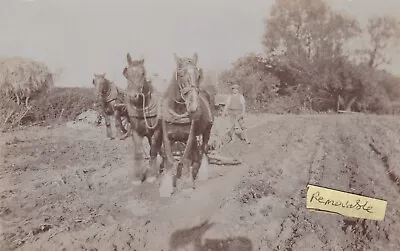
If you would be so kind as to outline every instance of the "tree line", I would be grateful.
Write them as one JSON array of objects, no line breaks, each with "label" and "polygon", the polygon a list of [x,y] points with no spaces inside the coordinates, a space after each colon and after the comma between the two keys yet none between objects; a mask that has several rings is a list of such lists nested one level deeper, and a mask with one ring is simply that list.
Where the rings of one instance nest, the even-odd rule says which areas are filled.
[{"label": "tree line", "polygon": [[400,40],[400,23],[392,16],[378,16],[370,18],[364,27],[353,18],[343,13],[336,11],[324,0],[276,0],[265,22],[265,29],[262,43],[265,49],[263,54],[251,54],[243,56],[233,63],[232,67],[222,72],[218,79],[220,83],[234,82],[240,85],[245,96],[253,108],[259,110],[273,110],[273,107],[281,106],[289,112],[300,109],[319,111],[327,111],[340,109],[376,113],[387,113],[392,111],[392,104],[400,99],[400,78],[381,68],[390,63]]}]

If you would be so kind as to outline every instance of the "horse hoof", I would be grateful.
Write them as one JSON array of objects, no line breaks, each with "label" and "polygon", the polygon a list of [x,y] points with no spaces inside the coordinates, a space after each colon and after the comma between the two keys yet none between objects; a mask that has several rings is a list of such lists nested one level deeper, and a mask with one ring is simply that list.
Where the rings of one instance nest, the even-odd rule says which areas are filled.
[{"label": "horse hoof", "polygon": [[155,182],[157,178],[155,177],[148,177],[146,180],[147,183],[154,183]]},{"label": "horse hoof", "polygon": [[208,173],[209,169],[208,160],[207,158],[203,157],[200,168],[199,169],[197,176],[200,181],[204,181],[208,180]]},{"label": "horse hoof", "polygon": [[181,192],[188,194],[189,194],[195,190],[191,188],[186,188],[181,190],[183,191]]},{"label": "horse hoof", "polygon": [[168,198],[172,196],[170,195],[172,195],[174,191],[173,190],[169,191],[163,190],[160,189],[160,197],[164,198]]},{"label": "horse hoof", "polygon": [[173,179],[171,175],[167,172],[162,180],[159,190],[160,197],[171,197],[174,191],[173,184]]},{"label": "horse hoof", "polygon": [[120,140],[124,140],[130,135],[127,133],[123,134],[120,134],[119,137]]},{"label": "horse hoof", "polygon": [[131,181],[131,183],[132,185],[137,186],[141,185],[142,182],[140,181]]},{"label": "horse hoof", "polygon": [[191,180],[189,179],[191,178],[184,177],[179,184],[179,188],[180,190],[184,190],[189,191],[187,190],[192,190],[193,184]]}]

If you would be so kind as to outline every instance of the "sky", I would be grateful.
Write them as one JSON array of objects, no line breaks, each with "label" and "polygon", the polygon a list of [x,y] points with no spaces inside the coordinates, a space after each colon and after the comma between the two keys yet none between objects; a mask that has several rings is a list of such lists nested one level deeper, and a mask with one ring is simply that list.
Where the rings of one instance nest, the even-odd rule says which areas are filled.
[{"label": "sky", "polygon": [[[250,52],[263,52],[261,41],[264,30],[264,22],[275,0],[111,0],[0,0],[0,56],[21,56],[45,62],[52,70],[62,69],[61,77],[56,85],[69,86],[90,86],[94,73],[105,73],[108,78],[120,86],[126,86],[126,81],[122,75],[122,71],[126,64],[126,55],[128,51],[135,60],[144,57],[148,76],[157,73],[160,77],[169,79],[175,67],[173,52],[180,56],[190,56],[197,51],[199,58],[198,65],[207,70],[222,70],[230,66],[238,58]],[[330,0],[332,7],[350,14],[361,22],[365,22],[370,16],[388,14],[400,16],[400,0]],[[400,75],[400,56],[395,58],[390,70]]]}]

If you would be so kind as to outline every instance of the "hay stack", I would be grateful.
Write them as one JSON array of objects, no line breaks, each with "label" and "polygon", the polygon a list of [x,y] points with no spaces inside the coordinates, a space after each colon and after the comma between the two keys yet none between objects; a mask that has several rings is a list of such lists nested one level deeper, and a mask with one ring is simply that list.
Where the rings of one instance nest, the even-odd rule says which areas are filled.
[{"label": "hay stack", "polygon": [[11,98],[16,98],[18,105],[24,98],[26,101],[26,106],[28,106],[28,101],[29,99],[39,95],[45,95],[54,85],[53,74],[45,64],[30,59],[26,59],[18,57],[12,57],[14,58],[0,59],[0,86],[2,93]]}]

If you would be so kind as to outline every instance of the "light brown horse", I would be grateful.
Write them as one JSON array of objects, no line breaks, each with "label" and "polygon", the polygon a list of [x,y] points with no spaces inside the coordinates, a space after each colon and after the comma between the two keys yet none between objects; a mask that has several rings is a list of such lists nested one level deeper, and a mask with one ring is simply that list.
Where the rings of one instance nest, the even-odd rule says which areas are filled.
[{"label": "light brown horse", "polygon": [[[151,183],[155,181],[161,170],[157,168],[157,155],[160,153],[164,161],[165,156],[161,150],[162,136],[161,123],[159,123],[158,111],[160,96],[154,89],[151,82],[146,79],[146,70],[144,64],[144,59],[137,60],[133,60],[128,52],[127,57],[128,66],[124,68],[123,73],[128,82],[124,102],[128,112],[134,146],[133,184],[138,185],[145,181]],[[147,138],[150,146],[150,161],[148,169],[143,166],[144,155],[142,145],[144,136]],[[164,165],[161,162],[161,167]]]},{"label": "light brown horse", "polygon": [[105,74],[95,74],[92,82],[95,88],[96,102],[96,106],[100,108],[100,114],[105,118],[106,133],[108,138],[114,139],[111,128],[111,122],[110,117],[114,116],[115,120],[115,124],[117,136],[122,140],[129,136],[129,119],[127,111],[122,107],[118,107],[115,105],[123,103],[123,94],[117,87],[114,83],[110,81],[106,78]]},{"label": "light brown horse", "polygon": [[[182,168],[186,171],[182,178],[183,184],[188,182],[190,178],[193,190],[195,187],[195,181],[203,160],[208,162],[208,144],[214,119],[210,95],[199,87],[203,79],[203,70],[197,66],[198,56],[196,52],[192,57],[185,57],[181,58],[174,54],[177,67],[173,74],[170,84],[164,96],[161,110],[163,143],[167,158],[164,175],[160,189],[160,197],[169,197],[174,191],[174,187],[177,188],[177,183],[182,174]],[[171,142],[182,142],[186,143],[185,149],[180,161],[176,163],[173,158],[171,150]],[[197,136],[202,138],[201,146],[198,145]],[[191,171],[188,170],[191,166]]]}]

